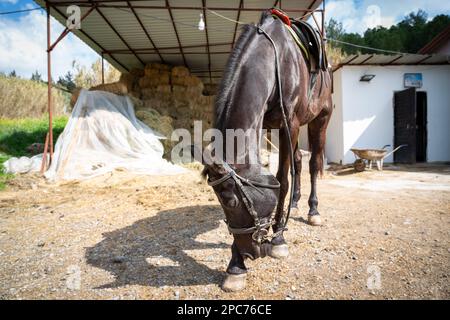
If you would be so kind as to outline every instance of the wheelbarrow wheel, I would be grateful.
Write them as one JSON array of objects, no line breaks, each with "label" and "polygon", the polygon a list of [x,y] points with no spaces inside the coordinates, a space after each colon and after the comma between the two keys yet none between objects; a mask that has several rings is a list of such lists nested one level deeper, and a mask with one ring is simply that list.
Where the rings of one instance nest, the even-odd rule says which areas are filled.
[{"label": "wheelbarrow wheel", "polygon": [[366,166],[366,164],[364,160],[363,159],[359,159],[354,162],[354,168],[356,172],[363,172],[365,170]]}]

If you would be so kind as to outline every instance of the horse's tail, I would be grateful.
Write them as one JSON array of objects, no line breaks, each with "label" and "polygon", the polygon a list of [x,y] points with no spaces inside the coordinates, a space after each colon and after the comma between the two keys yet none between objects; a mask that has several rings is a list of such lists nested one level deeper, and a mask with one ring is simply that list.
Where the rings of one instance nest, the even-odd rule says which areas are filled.
[{"label": "horse's tail", "polygon": [[308,127],[308,138],[309,150],[312,154],[313,148],[319,149],[320,150],[316,157],[318,157],[317,161],[314,161],[310,162],[310,166],[312,164],[318,167],[313,168],[310,168],[310,172],[312,172],[311,169],[315,169],[313,170],[319,172],[321,177],[323,177],[324,163],[324,154],[325,148],[320,148],[321,142],[319,137],[313,134],[309,124]]}]

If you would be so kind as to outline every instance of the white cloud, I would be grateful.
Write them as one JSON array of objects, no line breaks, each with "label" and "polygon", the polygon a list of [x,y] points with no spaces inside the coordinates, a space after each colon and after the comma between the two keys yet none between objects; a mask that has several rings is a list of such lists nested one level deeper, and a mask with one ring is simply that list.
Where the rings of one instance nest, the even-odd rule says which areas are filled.
[{"label": "white cloud", "polygon": [[[16,69],[17,74],[23,77],[29,78],[36,69],[41,73],[43,79],[47,79],[47,60],[46,47],[47,43],[46,34],[46,17],[44,12],[39,11],[35,11],[23,16],[17,20],[0,18],[0,58],[0,71],[9,72]],[[61,76],[71,69],[73,60],[77,60],[81,65],[89,66],[99,57],[96,53],[74,35],[70,34],[60,42],[52,52],[52,71],[53,79],[56,80]],[[64,28],[55,20],[51,19],[52,41],[56,40]]]},{"label": "white cloud", "polygon": [[18,0],[0,0],[0,3],[3,3],[16,4]]},{"label": "white cloud", "polygon": [[372,28],[380,25],[388,28],[402,20],[407,15],[412,12],[416,12],[421,9],[428,13],[429,17],[431,18],[438,14],[450,14],[450,1],[430,0],[401,0],[397,1],[385,0],[332,0],[328,2],[326,9],[327,19],[333,18],[342,23],[347,32],[363,33],[368,28]]}]

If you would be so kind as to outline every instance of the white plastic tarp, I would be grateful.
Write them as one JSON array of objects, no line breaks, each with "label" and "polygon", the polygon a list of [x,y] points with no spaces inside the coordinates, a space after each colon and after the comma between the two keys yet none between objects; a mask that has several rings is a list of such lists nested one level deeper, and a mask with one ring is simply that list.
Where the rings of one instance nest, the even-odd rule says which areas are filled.
[{"label": "white plastic tarp", "polygon": [[[94,177],[120,168],[134,173],[154,175],[167,175],[183,173],[187,170],[162,159],[164,149],[159,139],[165,138],[136,118],[131,100],[127,97],[101,91],[92,91],[82,90],[75,105],[71,116],[63,132],[56,141],[53,160],[45,175],[50,180],[76,180]],[[6,170],[13,173],[39,170],[42,159],[42,154],[28,159],[29,160],[13,158],[4,163]]]}]

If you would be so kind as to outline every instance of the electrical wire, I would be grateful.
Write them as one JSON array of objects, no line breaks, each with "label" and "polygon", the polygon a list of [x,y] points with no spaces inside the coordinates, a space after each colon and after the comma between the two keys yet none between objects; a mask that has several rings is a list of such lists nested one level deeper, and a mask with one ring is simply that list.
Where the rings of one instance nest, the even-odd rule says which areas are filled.
[{"label": "electrical wire", "polygon": [[19,13],[28,12],[36,10],[42,10],[45,8],[37,7],[35,8],[26,9],[13,11],[4,12],[0,12],[0,15],[4,15],[11,14]]},{"label": "electrical wire", "polygon": [[388,50],[387,50],[376,48],[365,46],[355,44],[343,41],[330,38],[327,38],[328,41],[330,41],[359,48],[364,49],[380,52],[388,53],[392,54],[401,55],[416,55],[412,53],[406,53]]}]

